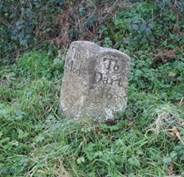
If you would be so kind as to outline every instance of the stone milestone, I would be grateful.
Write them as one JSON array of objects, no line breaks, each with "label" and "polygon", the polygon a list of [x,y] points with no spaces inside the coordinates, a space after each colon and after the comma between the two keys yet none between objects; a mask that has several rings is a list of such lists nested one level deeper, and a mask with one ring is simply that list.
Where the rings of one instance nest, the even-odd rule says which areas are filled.
[{"label": "stone milestone", "polygon": [[92,42],[84,41],[75,41],[70,45],[65,61],[63,82],[62,83],[60,102],[60,107],[65,116],[76,119],[87,118],[92,118],[96,120],[101,120],[114,119],[117,112],[124,111],[126,107],[127,103],[128,74],[130,69],[130,58],[125,54],[117,50],[109,48],[103,48]]}]

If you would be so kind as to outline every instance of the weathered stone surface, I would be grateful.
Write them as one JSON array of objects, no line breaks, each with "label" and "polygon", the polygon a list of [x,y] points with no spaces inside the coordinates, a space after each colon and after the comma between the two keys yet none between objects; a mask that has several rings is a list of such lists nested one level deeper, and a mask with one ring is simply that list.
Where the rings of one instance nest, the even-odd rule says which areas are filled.
[{"label": "weathered stone surface", "polygon": [[115,114],[120,111],[123,111],[126,107],[127,99],[128,76],[130,65],[130,58],[125,54],[117,50],[108,48],[103,48],[99,46],[94,43],[86,41],[77,41],[72,43],[68,51],[65,62],[65,67],[63,81],[61,91],[60,106],[65,116],[70,117],[75,119],[88,117],[101,120],[108,119],[113,119]]}]

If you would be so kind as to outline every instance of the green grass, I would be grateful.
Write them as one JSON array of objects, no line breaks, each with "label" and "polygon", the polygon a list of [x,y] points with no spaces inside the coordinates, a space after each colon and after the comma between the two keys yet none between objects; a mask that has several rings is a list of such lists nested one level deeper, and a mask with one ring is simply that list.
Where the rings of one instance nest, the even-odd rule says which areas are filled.
[{"label": "green grass", "polygon": [[[158,8],[144,1],[138,5],[120,13],[111,25],[102,29],[104,37],[104,45],[117,48],[128,53],[132,59],[132,69],[129,80],[128,99],[128,105],[125,113],[119,113],[119,120],[117,124],[112,126],[104,124],[99,124],[88,120],[84,120],[77,122],[64,118],[58,110],[60,89],[63,73],[63,60],[59,57],[53,58],[47,52],[34,50],[21,56],[14,65],[0,66],[0,176],[5,177],[59,177],[66,170],[74,177],[149,177],[173,175],[177,175],[184,176],[184,58],[183,39],[180,40],[177,33],[175,34],[170,31],[170,27],[175,23],[175,16],[171,14],[167,16],[168,10],[162,11],[162,16],[158,16],[152,27],[153,34],[148,31],[143,39],[145,22],[154,16],[153,11]],[[166,57],[166,62],[155,60],[155,55],[159,49],[164,53],[164,50],[174,50],[176,49],[176,56],[171,61]],[[129,25],[132,20],[139,22],[143,31],[137,31]],[[163,32],[161,23],[163,19],[166,27]],[[158,40],[161,36],[163,36],[163,40]],[[181,27],[184,20],[180,21]],[[147,41],[148,36],[152,41]]]},{"label": "green grass", "polygon": [[[99,124],[85,120],[80,122],[75,122],[62,117],[58,111],[59,95],[63,69],[63,61],[60,66],[55,67],[55,60],[51,60],[47,55],[35,51],[20,58],[17,64],[1,68],[0,75],[1,79],[0,96],[1,100],[0,105],[0,176],[36,176],[34,177],[58,176],[62,171],[62,164],[72,176],[85,177],[101,177],[108,176],[112,177],[129,176],[164,176],[168,174],[169,168],[173,167],[173,173],[181,175],[184,171],[184,146],[182,143],[184,133],[184,129],[179,121],[183,120],[184,107],[182,102],[184,86],[184,80],[183,61],[176,61],[162,65],[156,68],[151,68],[151,59],[135,61],[130,79],[128,106],[125,113],[119,114],[120,121],[115,126],[109,126],[105,124]],[[164,115],[166,120],[170,121],[167,125],[161,124],[158,132],[153,131],[156,125],[155,122],[160,115]],[[43,61],[47,60],[46,65],[39,66],[40,73],[32,72],[33,67],[39,62],[35,60],[39,55],[47,57],[40,57]],[[181,139],[171,137],[166,130],[173,127],[177,127],[181,137]],[[170,72],[176,72],[174,80],[179,80],[177,85],[168,77],[160,77]],[[36,62],[31,68],[25,68],[26,62],[34,59]],[[31,57],[31,60],[26,60],[25,56]],[[51,69],[45,71],[45,67]]]}]

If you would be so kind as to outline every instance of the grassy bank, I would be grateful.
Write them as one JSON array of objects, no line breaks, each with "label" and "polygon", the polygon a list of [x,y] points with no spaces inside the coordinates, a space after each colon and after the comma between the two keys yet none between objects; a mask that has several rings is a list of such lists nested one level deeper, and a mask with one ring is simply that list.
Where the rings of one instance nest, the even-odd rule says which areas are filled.
[{"label": "grassy bank", "polygon": [[[119,122],[115,125],[99,124],[87,121],[78,122],[74,122],[63,117],[58,111],[60,88],[62,80],[64,61],[63,62],[64,54],[53,57],[46,51],[40,50],[28,52],[19,57],[14,65],[0,65],[0,176],[5,177],[15,176],[18,177],[64,177],[63,173],[68,173],[72,176],[77,177],[105,177],[142,176],[149,177],[173,175],[184,176],[184,50],[183,46],[184,42],[181,35],[183,28],[183,19],[179,23],[180,31],[170,31],[170,27],[175,25],[177,18],[174,13],[168,16],[168,11],[163,11],[162,15],[150,21],[154,16],[154,11],[158,10],[154,4],[142,2],[138,5],[130,6],[128,10],[123,11],[107,26],[102,27],[102,32],[104,39],[103,45],[116,48],[125,52],[131,56],[132,60],[132,70],[129,79],[128,106],[125,112],[119,114]],[[166,25],[162,28],[162,23]],[[147,26],[146,22],[150,22]]]}]

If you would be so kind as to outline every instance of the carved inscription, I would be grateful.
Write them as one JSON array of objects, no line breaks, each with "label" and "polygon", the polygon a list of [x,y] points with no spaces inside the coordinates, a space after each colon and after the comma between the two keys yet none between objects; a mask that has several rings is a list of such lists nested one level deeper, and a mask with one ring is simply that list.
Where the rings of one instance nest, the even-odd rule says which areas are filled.
[{"label": "carved inscription", "polygon": [[[102,68],[101,69],[97,68],[92,68],[93,70],[91,74],[92,74],[92,87],[90,88],[94,88],[97,84],[111,85],[116,84],[120,87],[123,87],[123,85],[122,81],[123,77],[121,71],[121,65],[118,63],[118,59],[112,57],[110,58],[105,57],[101,59],[102,64]],[[78,64],[77,67],[75,66],[74,62],[71,57],[71,59],[67,61],[66,66],[67,70],[70,72],[74,73],[79,76],[83,75],[88,73],[88,69],[81,66],[81,64]],[[74,57],[79,57],[78,52],[77,52],[73,49],[75,55],[72,56]],[[104,67],[105,70],[101,71]],[[93,67],[97,67],[99,66],[95,66]]]},{"label": "carved inscription", "polygon": [[93,85],[89,88],[92,89],[98,87],[99,91],[97,95],[95,95],[95,102],[98,102],[98,100],[106,99],[109,100],[114,99],[118,99],[118,95],[113,92],[114,88],[113,86],[123,87],[126,91],[126,88],[124,88],[123,81],[122,63],[114,56],[104,56],[106,57],[97,58],[96,60],[96,64],[93,69],[92,84]]},{"label": "carved inscription", "polygon": [[107,60],[106,69],[109,70],[118,71],[120,68],[119,64],[118,66],[118,61],[114,59],[110,58],[104,58],[103,61],[106,62]]},{"label": "carved inscription", "polygon": [[128,74],[129,68],[130,58],[125,54],[115,49],[105,48],[99,46],[91,42],[87,41],[74,41],[71,45],[67,54],[65,62],[65,66],[63,79],[61,91],[61,109],[67,117],[71,117],[75,119],[82,118],[91,117],[95,119],[108,119],[114,118],[115,114],[120,111],[124,111],[127,103]]},{"label": "carved inscription", "polygon": [[112,85],[115,83],[117,83],[119,87],[120,87],[124,86],[122,84],[122,78],[111,78],[113,77],[110,78],[106,75],[100,72],[95,72],[94,75],[94,84],[101,83],[105,84]]},{"label": "carved inscription", "polygon": [[88,74],[88,70],[87,66],[82,65],[82,61],[81,63],[76,63],[76,58],[80,59],[81,55],[80,54],[81,51],[80,50],[73,47],[72,50],[72,56],[68,57],[68,59],[66,61],[65,67],[68,72],[75,74],[78,76],[82,76],[81,77],[84,75],[87,75]]},{"label": "carved inscription", "polygon": [[111,58],[104,57],[102,60],[102,71],[99,70],[101,69],[96,69],[94,72],[94,77],[93,75],[94,81],[93,79],[93,84],[97,84],[101,83],[107,85],[111,85],[116,84],[120,87],[123,87],[122,80],[122,75],[120,69],[121,71],[121,66],[116,58],[112,56]]}]

